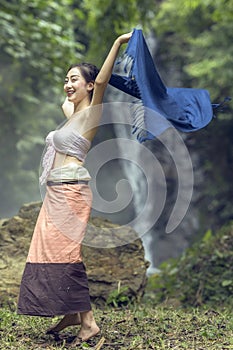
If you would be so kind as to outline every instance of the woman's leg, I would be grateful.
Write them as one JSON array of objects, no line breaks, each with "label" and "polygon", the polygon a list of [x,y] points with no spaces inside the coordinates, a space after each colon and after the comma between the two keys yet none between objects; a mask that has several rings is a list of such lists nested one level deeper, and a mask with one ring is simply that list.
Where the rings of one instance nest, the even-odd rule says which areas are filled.
[{"label": "woman's leg", "polygon": [[46,333],[49,334],[54,334],[58,333],[62,330],[69,326],[77,325],[81,324],[81,328],[78,334],[78,339],[76,340],[82,339],[80,340],[85,341],[98,334],[100,330],[95,321],[94,316],[92,311],[86,311],[88,312],[83,312],[75,314],[66,315],[54,326],[48,329]]},{"label": "woman's leg", "polygon": [[78,325],[82,324],[81,323],[81,318],[79,313],[75,313],[77,314],[72,314],[66,315],[55,325],[48,329],[46,333],[48,334],[52,334],[57,333],[69,326]]},{"label": "woman's leg", "polygon": [[92,311],[91,310],[89,311],[80,313],[81,321],[81,328],[78,334],[78,338],[81,338],[82,341],[85,341],[94,336],[98,334],[100,330],[95,321],[94,316]]}]

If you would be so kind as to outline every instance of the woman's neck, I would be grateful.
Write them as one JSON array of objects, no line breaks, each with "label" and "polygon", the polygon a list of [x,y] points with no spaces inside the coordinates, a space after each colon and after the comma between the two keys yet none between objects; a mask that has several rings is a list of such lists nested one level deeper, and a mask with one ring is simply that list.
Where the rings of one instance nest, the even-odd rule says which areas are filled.
[{"label": "woman's neck", "polygon": [[84,109],[90,106],[90,102],[89,98],[85,98],[76,105],[74,105],[74,113],[76,113],[83,110]]}]

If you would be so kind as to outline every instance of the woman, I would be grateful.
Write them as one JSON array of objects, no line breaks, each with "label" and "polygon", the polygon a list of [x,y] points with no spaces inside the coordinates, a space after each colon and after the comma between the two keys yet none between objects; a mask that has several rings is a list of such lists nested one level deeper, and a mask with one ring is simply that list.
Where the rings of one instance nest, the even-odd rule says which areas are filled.
[{"label": "woman", "polygon": [[91,194],[88,184],[90,177],[89,173],[83,166],[85,158],[97,130],[98,123],[101,117],[101,105],[106,87],[111,76],[114,63],[121,45],[128,42],[133,33],[129,33],[120,36],[116,39],[100,71],[93,65],[84,63],[71,66],[68,71],[65,79],[64,90],[67,96],[62,109],[69,120],[59,129],[50,133],[46,140],[48,147],[43,160],[43,172],[40,178],[41,184],[46,183],[46,195],[35,228],[21,284],[18,305],[18,313],[28,315],[47,316],[64,315],[60,322],[49,329],[46,333],[55,335],[68,326],[82,324],[77,338],[85,341],[96,335],[100,330],[95,321],[91,308],[87,277],[81,255],[81,242],[83,238],[90,213],[91,205]]}]

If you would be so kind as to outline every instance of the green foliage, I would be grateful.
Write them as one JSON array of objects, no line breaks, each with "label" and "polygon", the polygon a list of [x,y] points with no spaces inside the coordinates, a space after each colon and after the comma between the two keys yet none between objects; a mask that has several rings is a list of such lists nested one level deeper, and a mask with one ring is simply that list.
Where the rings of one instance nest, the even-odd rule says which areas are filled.
[{"label": "green foliage", "polygon": [[94,58],[97,65],[102,64],[104,56],[106,55],[112,43],[117,36],[125,32],[130,32],[135,27],[143,27],[143,31],[146,33],[151,29],[151,25],[154,15],[153,11],[156,11],[157,3],[151,0],[144,0],[143,2],[139,0],[131,0],[125,1],[121,0],[117,1],[97,0],[83,0],[80,4],[78,11],[76,9],[76,14],[79,20],[83,19],[86,31],[89,38],[88,50],[87,55],[87,59],[92,60]]},{"label": "green foliage", "polygon": [[154,26],[157,32],[164,40],[164,48],[169,43],[169,51],[171,55],[168,59],[174,60],[180,63],[183,76],[192,87],[199,87],[208,89],[211,93],[212,99],[216,100],[226,95],[233,96],[233,88],[231,82],[233,77],[232,64],[233,49],[232,45],[233,35],[233,9],[231,0],[206,1],[198,0],[193,1],[183,0],[168,0],[162,2],[155,18]]},{"label": "green foliage", "polygon": [[1,178],[0,186],[1,200],[0,208],[3,216],[12,214],[13,206],[17,208],[25,201],[35,200],[38,195],[38,169],[44,144],[44,137],[51,126],[55,126],[61,117],[61,113],[56,106],[60,103],[60,98],[62,91],[62,83],[65,70],[74,56],[81,54],[82,45],[74,41],[73,22],[73,14],[70,0],[54,1],[35,0],[31,1],[19,0],[1,1],[0,24],[1,35],[0,42],[0,81],[3,87],[0,93],[0,121],[1,125],[0,134]]},{"label": "green foliage", "polygon": [[[26,86],[30,85],[34,94],[39,92],[41,94],[46,83],[50,83],[52,90],[58,84],[60,84],[64,73],[64,69],[69,63],[75,52],[80,51],[81,47],[79,43],[75,43],[72,25],[73,20],[73,16],[70,8],[71,0],[63,0],[58,3],[52,0],[48,1],[41,0],[27,1],[23,0],[17,1],[2,1],[1,14],[1,31],[2,35],[0,41],[2,54],[4,54],[6,61],[16,69],[23,78],[24,83]],[[20,91],[18,91],[22,99],[26,94],[25,89],[22,96]],[[22,84],[22,80],[18,79],[15,83]]]},{"label": "green foliage", "polygon": [[190,248],[184,252],[180,258],[167,261],[160,266],[161,272],[157,275],[150,277],[149,281],[148,290],[154,293],[155,302],[166,302],[170,300],[177,300],[183,305],[199,306],[201,305],[210,306],[221,305],[233,307],[233,301],[232,297],[233,293],[233,222],[232,222],[224,227],[214,236],[210,230],[206,232],[201,241],[197,242]]},{"label": "green foliage", "polygon": [[129,302],[130,301],[128,296],[127,295],[128,287],[124,286],[125,287],[121,287],[121,283],[119,280],[118,284],[118,288],[110,293],[106,301],[107,305],[110,305],[115,307],[119,307],[125,305],[127,305]]}]

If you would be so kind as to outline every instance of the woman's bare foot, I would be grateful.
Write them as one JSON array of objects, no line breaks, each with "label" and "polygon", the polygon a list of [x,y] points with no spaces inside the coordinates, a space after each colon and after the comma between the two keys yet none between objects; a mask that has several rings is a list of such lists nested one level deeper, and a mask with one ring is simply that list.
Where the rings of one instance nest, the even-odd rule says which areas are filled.
[{"label": "woman's bare foot", "polygon": [[53,326],[47,330],[46,334],[55,334],[59,332],[65,328],[69,326],[78,325],[82,324],[81,323],[81,318],[79,313],[75,314],[66,315],[54,326]]},{"label": "woman's bare foot", "polygon": [[94,323],[88,326],[82,326],[78,334],[78,339],[79,337],[82,341],[86,341],[93,337],[97,335],[100,331],[99,327],[97,326],[95,322]]},{"label": "woman's bare foot", "polygon": [[93,314],[93,313],[90,309],[90,311],[80,313],[81,321],[81,328],[78,334],[78,336],[77,338],[83,340],[81,341],[86,341],[92,337],[96,335],[100,332],[100,330],[95,321]]}]

